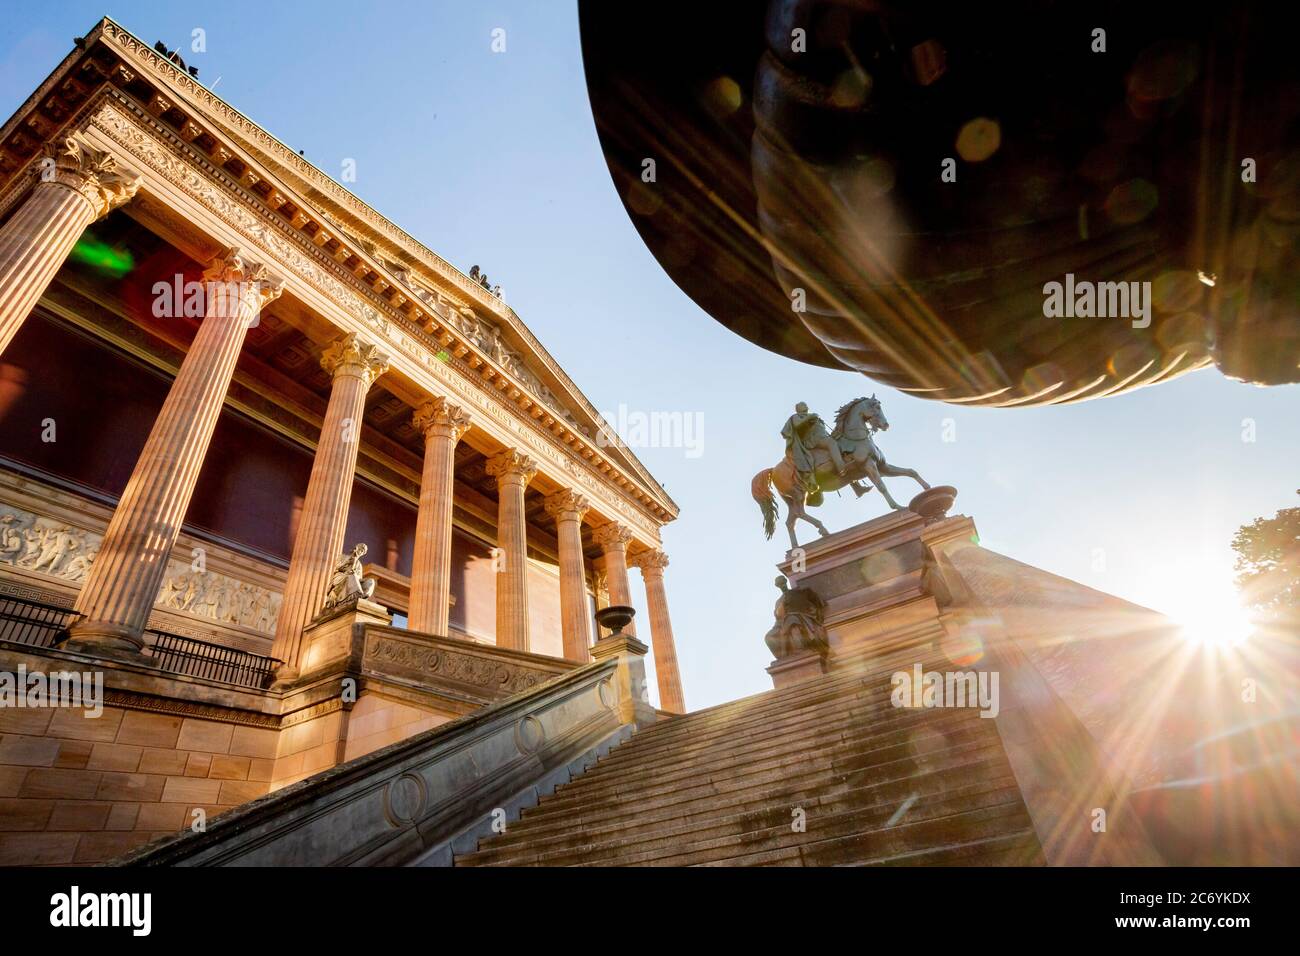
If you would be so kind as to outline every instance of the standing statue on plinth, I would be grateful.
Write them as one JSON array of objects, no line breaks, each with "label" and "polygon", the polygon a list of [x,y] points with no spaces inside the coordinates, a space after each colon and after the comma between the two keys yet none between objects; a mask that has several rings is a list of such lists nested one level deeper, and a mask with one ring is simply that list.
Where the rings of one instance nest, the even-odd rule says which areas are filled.
[{"label": "standing statue on plinth", "polygon": [[834,428],[828,434],[819,416],[808,413],[807,406],[801,402],[783,430],[787,447],[786,457],[775,466],[759,472],[752,481],[751,490],[763,513],[764,529],[769,539],[774,532],[778,512],[772,489],[787,503],[787,525],[792,549],[798,547],[794,524],[800,519],[814,525],[822,536],[829,534],[823,523],[806,512],[805,506],[816,507],[822,503],[825,492],[849,486],[860,496],[870,490],[858,480],[865,478],[879,491],[891,508],[901,511],[904,507],[894,500],[883,482],[882,477],[911,477],[927,490],[931,486],[913,469],[889,464],[873,440],[873,434],[890,427],[875,395],[849,401],[837,411]]},{"label": "standing statue on plinth", "polygon": [[358,543],[351,551],[343,555],[333,575],[324,608],[327,611],[335,607],[361,600],[370,600],[377,584],[375,578],[363,578],[363,565],[361,559],[368,553],[368,546],[364,543]]}]

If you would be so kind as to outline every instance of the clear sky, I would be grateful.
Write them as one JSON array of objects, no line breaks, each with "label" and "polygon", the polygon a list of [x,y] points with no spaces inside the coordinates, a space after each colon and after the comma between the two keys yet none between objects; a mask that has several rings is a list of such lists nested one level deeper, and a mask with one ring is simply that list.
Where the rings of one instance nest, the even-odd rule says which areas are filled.
[{"label": "clear sky", "polygon": [[[681,507],[681,519],[666,528],[667,586],[688,705],[693,709],[769,688],[763,637],[772,620],[774,566],[785,554],[782,540],[765,541],[748,483],[784,452],[778,429],[800,399],[828,418],[844,400],[875,392],[893,427],[877,441],[890,460],[961,489],[956,510],[974,517],[986,547],[1161,611],[1192,618],[1214,613],[1231,596],[1231,535],[1240,524],[1300,503],[1300,386],[1263,390],[1230,382],[1211,370],[1119,398],[1049,409],[965,409],[909,398],[853,374],[804,367],[756,348],[717,325],[674,286],[640,242],[616,194],[600,153],[585,90],[575,4],[567,0],[367,2],[142,2],[66,0],[45,4],[4,1],[0,42],[0,115],[7,117],[104,13],[149,43],[162,40],[200,70],[200,81],[336,179],[348,158],[356,161],[355,193],[465,272],[477,262],[598,409],[617,420],[620,402],[631,412],[685,412],[702,422],[700,449],[649,447],[636,452]],[[875,492],[861,499],[832,497],[820,515],[834,530],[884,513]],[[206,30],[207,52],[189,52],[194,28]],[[917,488],[895,478],[892,493],[905,502]],[[491,32],[506,30],[506,52],[491,52]],[[644,621],[644,596],[633,571],[635,598]],[[946,418],[955,422],[955,441],[944,441]],[[1246,419],[1253,421],[1255,441],[1243,441]]]}]

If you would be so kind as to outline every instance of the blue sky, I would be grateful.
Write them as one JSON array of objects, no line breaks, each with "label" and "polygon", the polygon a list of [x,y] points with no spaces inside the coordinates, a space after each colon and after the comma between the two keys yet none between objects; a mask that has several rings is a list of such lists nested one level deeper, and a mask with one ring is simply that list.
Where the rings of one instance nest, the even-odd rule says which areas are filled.
[{"label": "blue sky", "polygon": [[[71,2],[7,5],[0,43],[0,114],[8,117],[102,14],[108,14],[143,39],[175,46],[213,90],[336,179],[346,158],[356,160],[355,193],[458,267],[483,266],[525,321],[599,409],[699,414],[703,453],[690,457],[682,448],[641,448],[638,454],[682,508],[681,520],[665,529],[668,592],[688,704],[693,709],[765,689],[775,565],[784,555],[781,540],[764,541],[748,482],[784,451],[778,430],[799,399],[827,417],[847,399],[876,392],[893,427],[878,440],[888,458],[961,490],[956,510],[974,517],[986,547],[1165,612],[1193,617],[1229,595],[1232,534],[1240,524],[1300,503],[1300,386],[1263,390],[1230,382],[1211,370],[1116,399],[1052,409],[964,409],[908,398],[853,374],[802,367],[749,345],[710,319],[673,285],[641,243],[625,214],[600,154],[583,79],[575,4],[561,0],[485,2],[139,3]],[[880,497],[831,499],[820,515],[834,530],[883,513]],[[207,53],[188,53],[194,28],[206,30]],[[506,52],[491,52],[492,30],[506,30]],[[894,496],[906,502],[915,486],[897,478]],[[643,596],[636,571],[632,587],[644,620]],[[1254,422],[1255,442],[1242,441],[1245,419]],[[945,419],[954,421],[956,441],[944,442]]]}]

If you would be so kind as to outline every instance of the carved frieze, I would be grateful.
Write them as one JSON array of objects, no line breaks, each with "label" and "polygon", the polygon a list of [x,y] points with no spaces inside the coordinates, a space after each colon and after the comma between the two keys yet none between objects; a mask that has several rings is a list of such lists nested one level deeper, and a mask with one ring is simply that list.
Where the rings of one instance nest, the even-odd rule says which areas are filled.
[{"label": "carved frieze", "polygon": [[445,642],[433,643],[426,639],[407,639],[395,635],[371,633],[368,637],[364,655],[364,666],[401,678],[424,684],[446,681],[468,686],[492,698],[512,695],[529,689],[559,675],[564,670],[550,670],[503,657],[492,649],[476,650],[473,645],[466,645],[464,650],[450,648]]},{"label": "carved frieze", "polygon": [[[0,564],[46,575],[77,585],[83,583],[102,542],[101,534],[0,502]],[[170,561],[155,606],[273,634],[282,595],[264,587],[241,581],[212,570],[196,570],[189,564],[175,559]]]}]

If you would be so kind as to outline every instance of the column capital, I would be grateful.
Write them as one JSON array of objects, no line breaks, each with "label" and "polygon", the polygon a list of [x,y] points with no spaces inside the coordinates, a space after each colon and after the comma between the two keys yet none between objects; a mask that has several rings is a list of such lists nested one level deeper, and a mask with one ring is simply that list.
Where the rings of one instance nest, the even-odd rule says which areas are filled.
[{"label": "column capital", "polygon": [[78,133],[45,144],[45,157],[37,167],[40,182],[59,184],[81,195],[93,207],[95,218],[99,218],[133,198],[143,181],[138,174],[119,168],[116,157],[93,146]]},{"label": "column capital", "polygon": [[470,427],[472,417],[458,405],[453,404],[444,397],[438,396],[426,402],[414,413],[411,424],[427,438],[436,436],[449,437],[453,443],[458,441]]},{"label": "column capital", "polygon": [[629,527],[615,522],[610,522],[595,529],[592,533],[592,540],[606,552],[617,549],[626,549],[627,544],[632,540],[633,532]]},{"label": "column capital", "polygon": [[272,275],[264,264],[246,258],[238,247],[230,247],[225,252],[213,259],[203,274],[209,310],[215,305],[231,316],[238,315],[241,309],[250,309],[255,314],[280,296],[284,287],[283,279]]},{"label": "column capital", "polygon": [[487,475],[497,478],[499,488],[507,483],[516,482],[526,486],[536,474],[537,466],[533,459],[517,449],[507,449],[488,459],[486,465]]},{"label": "column capital", "polygon": [[550,516],[560,520],[568,518],[580,521],[590,509],[590,501],[584,496],[570,489],[566,489],[548,496],[543,501],[545,512]]},{"label": "column capital", "polygon": [[321,366],[335,378],[344,375],[351,375],[362,379],[367,387],[388,370],[388,357],[381,352],[378,346],[362,342],[355,333],[351,333],[330,344],[323,353],[321,359]]},{"label": "column capital", "polygon": [[628,564],[640,569],[644,577],[662,577],[664,569],[669,565],[669,559],[665,552],[658,549],[652,549],[639,552],[629,557]]}]

